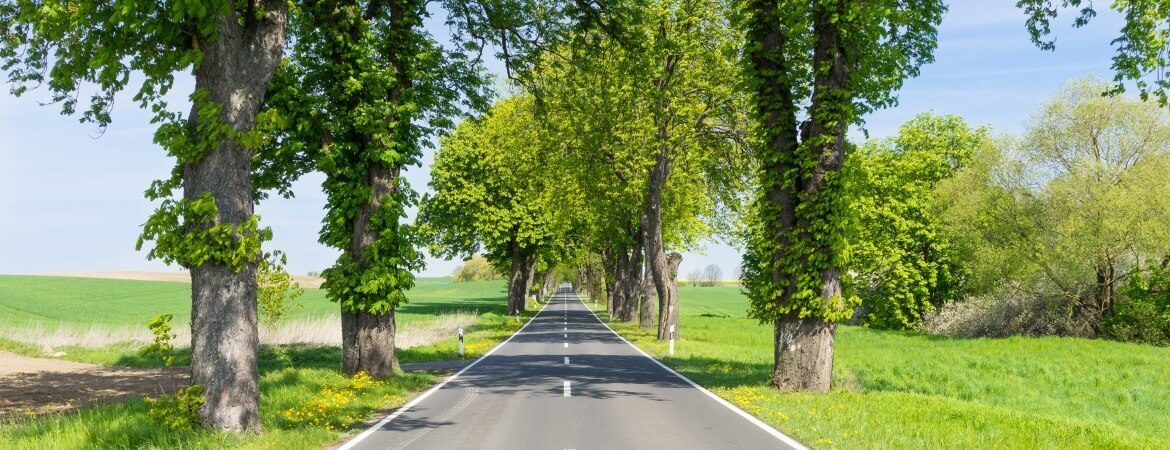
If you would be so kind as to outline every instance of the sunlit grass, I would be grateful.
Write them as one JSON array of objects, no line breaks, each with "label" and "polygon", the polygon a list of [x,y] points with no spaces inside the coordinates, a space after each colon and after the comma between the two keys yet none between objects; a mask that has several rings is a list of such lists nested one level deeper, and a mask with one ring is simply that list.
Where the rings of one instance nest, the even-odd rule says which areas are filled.
[{"label": "sunlit grass", "polygon": [[[319,448],[358,432],[366,426],[361,422],[402,405],[414,395],[438,381],[440,375],[427,373],[406,373],[371,388],[361,390],[345,401],[338,416],[347,418],[342,425],[308,425],[288,419],[313,406],[326,389],[344,385],[348,379],[340,374],[341,354],[339,346],[297,345],[263,346],[260,356],[262,433],[237,435],[205,431],[165,431],[149,421],[145,402],[138,400],[92,407],[73,412],[24,417],[10,417],[0,424],[0,449],[142,448],[163,449],[272,448]],[[447,311],[468,310],[468,305],[478,313],[467,327],[465,359],[477,358],[509,336],[536,312],[532,311],[519,317],[504,316],[505,296],[501,282],[454,283],[447,279],[423,280],[420,292],[412,295],[412,303],[402,308],[399,317],[409,324],[441,320]],[[139,367],[157,367],[162,365],[157,358],[139,356],[139,345],[120,344],[99,348],[61,347],[69,359],[100,364]],[[458,359],[457,339],[453,329],[450,335],[428,345],[419,345],[397,351],[401,363]],[[0,339],[0,349],[39,357],[41,349],[36,345]],[[177,365],[189,365],[189,349],[179,348]],[[157,306],[164,303],[153,303],[138,296],[140,303]],[[0,298],[0,304],[14,304],[8,299]],[[81,304],[74,307],[84,309],[89,307]]]},{"label": "sunlit grass", "polygon": [[1096,340],[1060,338],[954,339],[909,333],[887,332],[858,327],[840,327],[837,334],[833,392],[826,394],[782,394],[766,386],[772,363],[772,328],[745,317],[746,299],[733,287],[681,287],[681,334],[674,357],[667,356],[667,345],[656,341],[652,332],[639,330],[632,324],[616,324],[615,328],[638,346],[660,358],[680,372],[812,447],[828,448],[1170,448],[1170,440],[1164,432],[1170,424],[1170,353],[1163,348]]}]

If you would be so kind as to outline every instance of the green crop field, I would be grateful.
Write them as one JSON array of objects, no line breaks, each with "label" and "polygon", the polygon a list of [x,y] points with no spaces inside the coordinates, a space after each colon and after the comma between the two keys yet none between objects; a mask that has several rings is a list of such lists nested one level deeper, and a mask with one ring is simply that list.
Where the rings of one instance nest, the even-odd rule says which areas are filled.
[{"label": "green crop field", "polygon": [[[0,449],[139,448],[309,448],[325,446],[361,429],[374,412],[397,407],[438,380],[437,374],[414,372],[360,386],[340,373],[341,353],[338,346],[281,345],[262,347],[259,360],[263,434],[235,434],[197,430],[171,431],[158,427],[148,416],[148,405],[141,400],[94,406],[70,413],[24,416],[0,414]],[[0,276],[0,327],[27,326],[31,323],[55,326],[143,327],[148,319],[160,313],[174,313],[178,324],[189,320],[189,284],[180,282],[155,282],[31,276]],[[454,283],[450,278],[423,279],[409,294],[410,302],[399,307],[399,323],[422,323],[453,311],[475,311],[474,321],[469,327],[465,359],[477,358],[518,329],[535,311],[518,318],[503,316],[506,295],[503,281]],[[68,359],[91,363],[146,367],[160,366],[160,359],[138,356],[140,345],[118,344],[100,348],[64,347]],[[398,357],[403,363],[458,359],[456,339],[452,335],[433,343],[399,350]],[[326,300],[321,290],[307,289],[293,318],[311,318],[336,313],[336,305]],[[39,346],[0,338],[0,349],[35,356],[44,356]],[[180,349],[177,364],[189,364],[188,349]]]},{"label": "green crop field", "polygon": [[[176,324],[188,323],[190,315],[190,284],[182,282],[142,281],[63,277],[0,275],[0,326],[43,324],[48,325],[104,325],[122,327],[143,327],[151,318],[164,313],[174,314]],[[423,319],[444,312],[458,310],[503,313],[506,307],[499,299],[506,296],[506,284],[502,281],[455,283],[445,278],[417,278],[415,288],[408,292],[410,302],[399,308],[397,317],[400,323]],[[289,319],[311,318],[338,314],[338,306],[326,299],[324,290],[307,288],[298,301],[303,306],[292,310]]]},{"label": "green crop field", "polygon": [[888,332],[848,326],[838,328],[834,372],[835,389],[829,394],[782,394],[766,386],[772,362],[772,329],[746,317],[747,300],[735,286],[681,288],[681,337],[674,357],[667,356],[667,346],[632,324],[615,324],[618,332],[685,375],[805,443],[820,448],[1170,448],[1170,375],[1170,351],[1164,348],[1099,340],[1060,338],[955,339],[901,332]]}]

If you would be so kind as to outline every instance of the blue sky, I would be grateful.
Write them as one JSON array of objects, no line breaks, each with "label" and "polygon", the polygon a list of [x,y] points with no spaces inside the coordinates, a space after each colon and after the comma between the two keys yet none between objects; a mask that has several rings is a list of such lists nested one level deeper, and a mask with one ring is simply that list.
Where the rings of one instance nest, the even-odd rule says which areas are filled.
[{"label": "blue sky", "polygon": [[[127,94],[118,100],[113,123],[100,137],[92,124],[79,124],[75,118],[59,115],[57,106],[41,106],[46,94],[38,90],[18,99],[11,96],[5,87],[0,94],[0,274],[124,270],[178,270],[150,260],[133,248],[141,225],[154,206],[141,196],[151,181],[167,174],[173,164],[151,140],[153,130],[147,113],[137,110]],[[922,111],[959,114],[975,125],[989,124],[997,132],[1016,132],[1038,106],[1067,80],[1093,74],[1109,75],[1112,39],[1122,23],[1116,14],[1105,10],[1086,28],[1074,31],[1066,17],[1056,25],[1057,51],[1044,53],[1032,45],[1024,28],[1024,18],[1012,0],[954,0],[940,29],[935,63],[923,68],[921,76],[906,83],[898,107],[870,114],[866,127],[871,138],[890,136],[903,121]],[[296,199],[270,199],[256,208],[264,223],[276,233],[271,246],[288,252],[290,272],[318,271],[332,264],[337,252],[316,243],[324,199],[318,174],[310,174],[296,184]],[[686,252],[680,270],[683,274],[711,263],[719,264],[728,276],[739,262],[738,250],[713,242],[703,252]],[[415,188],[425,189],[432,155],[428,151],[422,168],[411,168],[406,175]],[[459,262],[429,259],[423,276],[449,275]],[[190,76],[176,84],[174,103],[179,103],[191,88]],[[854,140],[863,136],[855,130]]]}]

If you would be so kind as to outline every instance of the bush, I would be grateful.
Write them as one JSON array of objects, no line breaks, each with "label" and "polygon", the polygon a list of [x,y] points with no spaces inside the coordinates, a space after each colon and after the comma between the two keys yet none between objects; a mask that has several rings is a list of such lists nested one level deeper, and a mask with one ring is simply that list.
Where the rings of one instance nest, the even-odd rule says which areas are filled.
[{"label": "bush", "polygon": [[1156,268],[1146,276],[1139,274],[1132,275],[1120,289],[1114,315],[1102,320],[1102,329],[1108,337],[1122,341],[1143,343],[1164,346],[1170,345],[1170,268]]},{"label": "bush", "polygon": [[1040,336],[1067,336],[1092,337],[1092,328],[1087,323],[1073,318],[1071,302],[1057,296],[1048,296],[1028,292],[1015,283],[1001,287],[986,295],[972,296],[960,301],[950,302],[935,310],[927,313],[923,321],[923,328],[927,333],[956,337],[973,338],[977,337]]},{"label": "bush", "polygon": [[204,403],[203,386],[199,385],[192,385],[180,389],[176,395],[167,395],[152,399],[150,398],[145,399],[148,406],[148,415],[153,422],[171,430],[181,430],[194,429],[201,426],[201,419],[199,415],[199,410]]},{"label": "bush", "polygon": [[454,276],[454,282],[480,281],[498,280],[503,278],[484,257],[477,255],[455,269]]}]

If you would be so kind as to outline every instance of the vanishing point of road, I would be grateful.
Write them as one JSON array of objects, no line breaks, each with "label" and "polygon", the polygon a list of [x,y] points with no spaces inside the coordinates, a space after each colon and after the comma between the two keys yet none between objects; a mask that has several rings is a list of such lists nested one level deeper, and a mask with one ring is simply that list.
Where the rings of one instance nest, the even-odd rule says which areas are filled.
[{"label": "vanishing point of road", "polygon": [[571,288],[562,285],[541,311],[516,334],[481,359],[345,444],[341,449],[707,449],[780,449],[803,448],[801,444],[700,388],[628,344],[593,314]]}]

